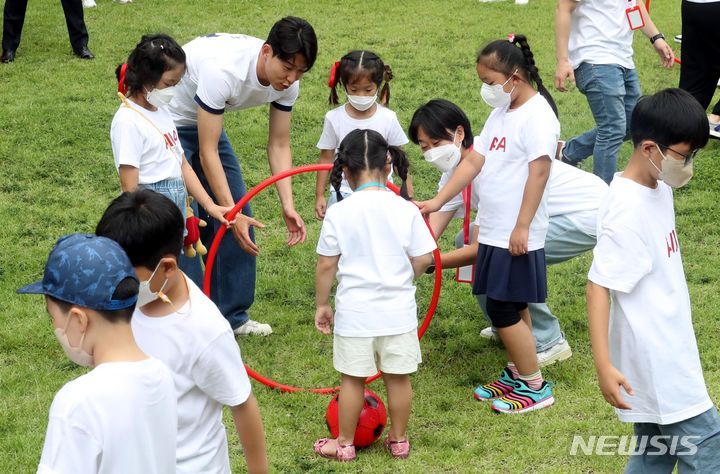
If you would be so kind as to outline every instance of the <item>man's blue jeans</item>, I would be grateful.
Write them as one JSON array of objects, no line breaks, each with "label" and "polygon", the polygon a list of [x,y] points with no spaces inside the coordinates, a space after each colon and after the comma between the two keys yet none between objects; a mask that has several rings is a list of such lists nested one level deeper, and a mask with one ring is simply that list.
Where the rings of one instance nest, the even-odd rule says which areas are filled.
[{"label": "man's blue jeans", "polygon": [[632,112],[640,96],[640,88],[637,72],[633,69],[627,69],[619,65],[611,64],[596,65],[582,62],[574,71],[577,87],[586,97],[596,123],[596,128],[568,140],[562,153],[569,162],[576,164],[592,155],[593,159],[593,172],[608,183],[612,181],[620,148],[623,141],[629,138],[630,120]]},{"label": "man's blue jeans", "polygon": [[[247,311],[254,301],[256,278],[256,259],[240,248],[232,233],[228,228],[219,246],[217,256],[214,262],[211,280],[211,298],[234,329],[244,324],[249,319]],[[246,190],[237,158],[226,134],[223,129],[218,144],[218,150],[220,158],[234,202],[238,201],[245,195]],[[191,127],[178,127],[178,134],[186,156],[208,194],[217,202],[202,169],[199,156],[198,129]],[[198,208],[197,203],[193,203],[194,213],[209,224],[200,230],[201,240],[209,248],[219,227],[220,223],[207,215],[204,210]],[[182,255],[179,266],[198,286],[203,287],[203,271],[198,257],[191,259]],[[247,216],[253,216],[248,203],[241,212]],[[249,234],[254,242],[254,233],[252,227]]]},{"label": "man's blue jeans", "polygon": [[[596,241],[595,237],[584,232],[575,224],[573,220],[564,215],[550,217],[549,226],[544,248],[546,257],[546,261],[548,265],[559,263],[570,259],[594,248]],[[543,352],[560,342],[564,338],[558,319],[551,311],[546,303],[529,303],[528,307],[532,323],[532,332],[535,339],[537,352]],[[486,319],[490,322],[487,312],[485,295],[475,295]],[[456,237],[456,247],[462,247],[462,231]],[[471,225],[470,236],[474,230]]]}]

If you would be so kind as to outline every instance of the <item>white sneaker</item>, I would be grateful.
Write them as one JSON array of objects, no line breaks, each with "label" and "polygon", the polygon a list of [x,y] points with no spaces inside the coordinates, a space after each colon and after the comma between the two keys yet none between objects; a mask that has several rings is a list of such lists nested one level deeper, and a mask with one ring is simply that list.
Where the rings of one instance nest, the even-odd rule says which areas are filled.
[{"label": "white sneaker", "polygon": [[499,340],[499,338],[497,334],[493,329],[492,327],[485,327],[480,333],[480,337],[491,340],[495,341]]},{"label": "white sneaker", "polygon": [[95,0],[82,0],[82,4],[83,8],[93,8],[97,6]]},{"label": "white sneaker", "polygon": [[132,3],[132,0],[117,0],[117,2],[121,4],[125,4]]},{"label": "white sneaker", "polygon": [[515,0],[515,4],[518,5],[524,5],[528,4],[528,1],[530,0]]},{"label": "white sneaker", "polygon": [[674,36],[674,41],[677,43],[682,43],[682,35],[680,34]]},{"label": "white sneaker", "polygon": [[272,334],[272,327],[268,324],[262,323],[252,320],[248,320],[247,322],[233,331],[235,335],[245,336],[246,335],[255,335],[266,336]]},{"label": "white sneaker", "polygon": [[545,351],[537,353],[537,358],[539,367],[545,367],[553,364],[558,361],[566,360],[572,356],[572,351],[567,341],[563,338],[562,340]]}]

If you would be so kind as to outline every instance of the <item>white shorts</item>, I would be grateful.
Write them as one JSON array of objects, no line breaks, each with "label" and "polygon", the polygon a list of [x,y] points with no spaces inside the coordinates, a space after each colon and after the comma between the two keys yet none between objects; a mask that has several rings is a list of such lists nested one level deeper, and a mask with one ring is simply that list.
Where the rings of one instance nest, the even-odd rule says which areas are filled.
[{"label": "white shorts", "polygon": [[333,349],[333,364],[335,369],[343,374],[356,377],[370,377],[379,371],[390,374],[409,374],[417,371],[418,364],[422,362],[417,330],[413,330],[404,334],[372,337],[347,337],[335,335]]}]

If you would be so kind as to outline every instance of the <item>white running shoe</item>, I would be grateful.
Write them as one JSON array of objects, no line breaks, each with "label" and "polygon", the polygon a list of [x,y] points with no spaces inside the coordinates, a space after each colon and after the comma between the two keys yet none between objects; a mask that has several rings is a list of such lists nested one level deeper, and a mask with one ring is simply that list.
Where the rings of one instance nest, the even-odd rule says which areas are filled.
[{"label": "white running shoe", "polygon": [[542,352],[537,353],[538,365],[542,368],[553,364],[558,361],[566,360],[572,356],[571,348],[566,340],[563,338],[561,341],[548,349]]},{"label": "white running shoe", "polygon": [[499,340],[499,338],[496,332],[497,331],[494,331],[492,327],[485,327],[480,333],[480,337],[491,340],[495,341]]},{"label": "white running shoe", "polygon": [[248,335],[255,335],[266,336],[272,334],[272,327],[268,324],[262,323],[252,320],[248,320],[247,322],[233,331],[235,335],[243,336]]},{"label": "white running shoe", "polygon": [[83,8],[93,8],[97,6],[95,0],[82,0],[82,4]]}]

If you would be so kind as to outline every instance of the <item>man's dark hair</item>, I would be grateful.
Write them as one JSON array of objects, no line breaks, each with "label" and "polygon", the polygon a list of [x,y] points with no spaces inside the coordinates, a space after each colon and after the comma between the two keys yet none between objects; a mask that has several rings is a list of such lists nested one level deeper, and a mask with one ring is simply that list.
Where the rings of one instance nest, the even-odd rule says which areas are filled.
[{"label": "man's dark hair", "polygon": [[147,189],[140,189],[132,192],[125,192],[112,201],[104,213],[96,228],[96,234],[114,240],[120,244],[134,266],[142,266],[152,270],[157,266],[161,258],[170,255],[178,258],[182,249],[185,224],[180,211],[175,203],[161,194]]},{"label": "man's dark hair", "polygon": [[288,16],[276,22],[271,29],[266,42],[271,46],[274,56],[278,56],[282,61],[291,61],[299,53],[305,58],[306,64],[306,71],[310,70],[314,64],[317,56],[317,38],[313,27],[304,19],[292,16]]},{"label": "man's dark hair", "polygon": [[634,147],[638,147],[644,140],[651,140],[657,143],[663,151],[669,146],[682,143],[688,143],[693,150],[704,147],[709,140],[708,120],[704,109],[691,94],[684,90],[676,88],[668,88],[651,95],[642,97],[634,108],[631,118],[630,130]]}]

